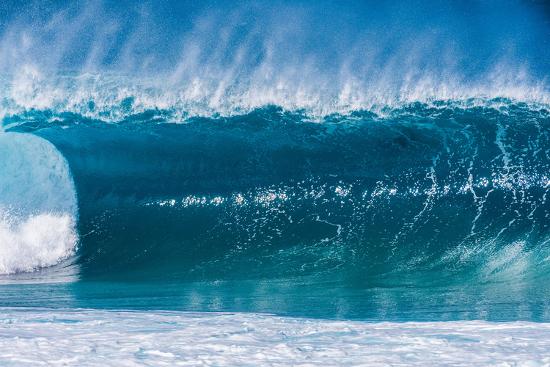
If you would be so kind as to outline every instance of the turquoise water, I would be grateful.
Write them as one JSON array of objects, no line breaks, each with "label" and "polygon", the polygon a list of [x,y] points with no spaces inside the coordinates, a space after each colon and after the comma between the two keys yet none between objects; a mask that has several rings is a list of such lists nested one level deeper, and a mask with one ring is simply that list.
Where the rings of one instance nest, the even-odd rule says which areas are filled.
[{"label": "turquoise water", "polygon": [[[5,190],[2,198],[11,218],[11,235],[23,248],[35,246],[26,231],[35,232],[41,225],[12,224],[33,219],[48,229],[52,224],[38,214],[45,212],[61,221],[58,237],[38,237],[58,258],[20,256],[16,249],[6,255],[2,280],[1,307],[32,307],[264,312],[295,316],[381,320],[453,320],[470,319],[547,321],[549,234],[549,142],[550,114],[545,105],[518,103],[506,99],[463,102],[415,103],[378,112],[357,111],[316,119],[304,113],[289,113],[274,105],[233,117],[191,118],[180,124],[168,123],[174,111],[152,111],[130,115],[115,124],[88,117],[54,111],[30,112],[5,118],[4,138],[22,140],[16,149],[49,151],[20,157],[23,162],[7,164],[6,171],[25,181],[25,167],[38,171],[50,162],[55,174],[19,184],[32,201]],[[47,261],[62,263],[26,274]],[[74,219],[63,222],[64,214]]]},{"label": "turquoise water", "polygon": [[550,366],[550,46],[550,9],[546,1],[384,1],[338,2],[321,0],[153,1],[102,0],[41,2],[0,1],[0,365],[159,366],[411,365],[456,366],[487,365]]}]

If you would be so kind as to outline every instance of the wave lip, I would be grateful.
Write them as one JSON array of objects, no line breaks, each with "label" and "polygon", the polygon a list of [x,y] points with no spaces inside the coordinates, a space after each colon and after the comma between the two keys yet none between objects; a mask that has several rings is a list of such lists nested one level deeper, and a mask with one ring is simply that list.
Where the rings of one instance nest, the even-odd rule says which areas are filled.
[{"label": "wave lip", "polygon": [[14,116],[40,117],[55,121],[66,115],[76,114],[87,118],[113,122],[124,120],[133,116],[144,119],[180,121],[195,117],[239,116],[269,106],[280,106],[283,110],[304,113],[313,118],[322,118],[335,114],[347,115],[357,111],[369,111],[386,116],[388,111],[399,110],[413,104],[421,103],[431,107],[469,108],[477,106],[495,108],[521,103],[538,109],[550,106],[550,91],[545,83],[530,81],[485,81],[478,85],[469,85],[447,81],[433,81],[396,87],[388,86],[384,88],[351,83],[325,88],[312,84],[302,88],[290,82],[279,85],[268,83],[238,83],[231,89],[220,91],[215,81],[200,81],[201,93],[197,94],[192,82],[174,85],[165,83],[166,77],[150,78],[133,78],[117,75],[96,75],[92,74],[58,75],[46,78],[37,71],[23,69],[13,80],[0,76],[0,103],[5,107],[0,115],[4,122],[12,120]]},{"label": "wave lip", "polygon": [[32,271],[42,267],[54,265],[73,254],[77,243],[76,225],[77,209],[75,189],[67,162],[52,144],[41,138],[29,134],[0,133],[0,179],[2,183],[0,190],[0,274],[8,274]]}]

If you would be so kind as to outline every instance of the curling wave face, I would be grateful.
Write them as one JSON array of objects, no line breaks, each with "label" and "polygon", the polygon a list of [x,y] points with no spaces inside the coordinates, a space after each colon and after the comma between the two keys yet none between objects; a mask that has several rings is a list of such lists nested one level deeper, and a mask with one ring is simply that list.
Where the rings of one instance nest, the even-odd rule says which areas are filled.
[{"label": "curling wave face", "polygon": [[290,276],[318,274],[339,274],[363,285],[411,273],[410,282],[425,282],[424,275],[435,272],[449,277],[426,278],[443,281],[459,273],[488,281],[539,276],[547,272],[548,206],[546,196],[550,181],[548,149],[549,111],[544,108],[503,100],[486,102],[486,106],[468,107],[452,102],[439,102],[437,106],[417,103],[390,110],[382,116],[364,110],[345,115],[331,115],[314,122],[306,115],[269,106],[238,117],[189,118],[182,124],[171,124],[147,114],[136,114],[114,125],[79,115],[44,111],[4,119],[11,130],[33,132],[53,142],[71,165],[79,196],[80,232],[86,236],[78,253],[84,276],[123,276],[129,272],[155,277],[169,274],[197,280],[225,278]]}]

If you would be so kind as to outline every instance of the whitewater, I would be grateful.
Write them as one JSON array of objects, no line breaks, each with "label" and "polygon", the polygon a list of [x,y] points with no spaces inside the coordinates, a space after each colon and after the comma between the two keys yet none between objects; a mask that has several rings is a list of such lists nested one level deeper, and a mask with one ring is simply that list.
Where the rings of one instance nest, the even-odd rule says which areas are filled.
[{"label": "whitewater", "polygon": [[502,323],[491,323],[480,321],[439,323],[435,322],[415,323],[366,323],[288,318],[269,315],[216,313],[209,314],[157,312],[153,313],[119,311],[113,312],[83,310],[73,311],[36,310],[21,312],[7,310],[0,325],[0,361],[6,365],[41,365],[118,366],[122,365],[241,366],[269,365],[274,366],[298,365],[349,366],[424,365],[442,366],[503,365],[526,366],[544,366],[550,363],[549,346],[550,330],[548,325],[524,322]]},{"label": "whitewater", "polygon": [[408,3],[254,2],[167,2],[137,4],[105,0],[76,3],[0,3],[0,364],[8,366],[47,365],[252,365],[467,365],[550,366],[550,88],[549,7],[543,2],[470,3],[412,2]]}]

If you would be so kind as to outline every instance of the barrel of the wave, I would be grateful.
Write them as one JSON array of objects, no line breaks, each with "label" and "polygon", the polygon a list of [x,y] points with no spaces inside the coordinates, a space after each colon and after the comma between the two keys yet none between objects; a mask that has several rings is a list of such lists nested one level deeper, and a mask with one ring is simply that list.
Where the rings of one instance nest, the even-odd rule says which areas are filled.
[{"label": "barrel of the wave", "polygon": [[0,131],[0,274],[9,274],[33,271],[56,264],[74,254],[77,241],[76,226],[77,200],[73,182],[67,162],[60,152],[48,141],[30,134],[6,133]]}]

